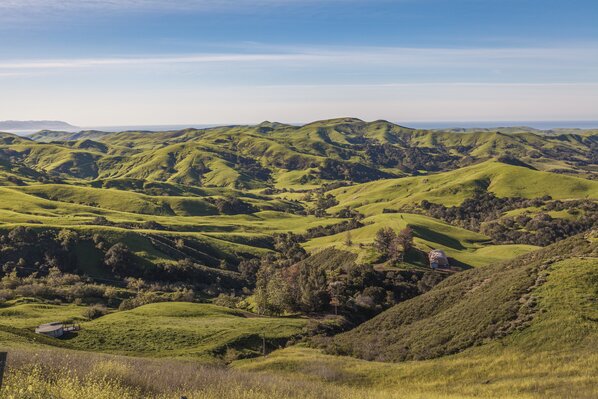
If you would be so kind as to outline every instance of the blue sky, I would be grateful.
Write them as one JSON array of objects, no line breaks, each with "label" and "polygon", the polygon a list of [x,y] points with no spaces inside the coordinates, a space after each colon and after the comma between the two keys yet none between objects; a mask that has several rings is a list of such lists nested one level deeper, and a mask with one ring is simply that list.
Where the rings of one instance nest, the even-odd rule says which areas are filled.
[{"label": "blue sky", "polygon": [[81,126],[143,124],[251,123],[266,120],[302,122],[331,117],[344,116],[401,121],[461,121],[598,120],[598,2],[591,0],[566,1],[544,0],[236,0],[0,0],[0,119],[62,119]]}]

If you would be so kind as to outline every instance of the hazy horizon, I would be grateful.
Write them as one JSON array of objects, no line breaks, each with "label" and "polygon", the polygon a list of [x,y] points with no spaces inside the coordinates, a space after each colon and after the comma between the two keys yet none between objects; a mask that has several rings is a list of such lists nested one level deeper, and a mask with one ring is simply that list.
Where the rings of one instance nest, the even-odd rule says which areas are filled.
[{"label": "hazy horizon", "polygon": [[435,121],[598,120],[598,27],[595,23],[598,2],[579,0],[566,3],[554,0],[458,1],[431,0],[417,1],[359,0],[305,1],[289,0],[185,0],[174,3],[163,0],[124,0],[116,2],[93,0],[9,0],[0,2],[0,84],[7,95],[0,97],[0,119],[59,119],[81,126],[184,124],[190,121],[227,121],[232,124],[253,123],[263,120],[302,121],[325,119],[333,115],[351,115],[366,120]]},{"label": "hazy horizon", "polygon": [[[598,128],[598,120],[581,120],[577,121],[571,120],[520,121],[427,121],[423,120],[417,121],[406,121],[388,120],[392,123],[408,127],[420,129],[463,128],[478,128],[511,127],[524,126],[542,130],[562,128],[581,129],[589,129]],[[195,123],[137,124],[115,125],[91,126],[81,126],[87,129],[92,128],[97,129],[102,128],[111,129],[132,127],[137,128],[145,127],[149,130],[167,127],[195,127],[199,128],[208,127],[214,127],[236,125],[255,125],[265,122],[273,122],[299,126],[311,123],[317,121],[316,119],[312,120],[298,122],[273,120],[269,119],[258,122],[232,123]],[[330,117],[322,120],[335,119],[338,117]],[[363,120],[367,123],[375,120]]]},{"label": "hazy horizon", "polygon": [[[476,128],[485,129],[521,127],[531,128],[539,130],[570,129],[591,130],[598,129],[598,121],[589,121],[584,121],[389,121],[392,123],[410,128],[417,129],[439,130],[446,129],[474,129]],[[188,123],[186,124],[159,124],[153,125],[141,124],[119,125],[95,126],[75,126],[71,129],[0,129],[0,131],[22,135],[30,135],[38,132],[42,130],[51,130],[75,132],[87,130],[94,130],[110,132],[137,131],[154,131],[181,130],[189,128],[199,129],[230,126],[237,125],[256,125],[260,123],[242,123],[238,124],[230,123]],[[289,122],[273,120],[269,122],[274,122],[297,126],[305,125],[316,121],[296,122]]]}]

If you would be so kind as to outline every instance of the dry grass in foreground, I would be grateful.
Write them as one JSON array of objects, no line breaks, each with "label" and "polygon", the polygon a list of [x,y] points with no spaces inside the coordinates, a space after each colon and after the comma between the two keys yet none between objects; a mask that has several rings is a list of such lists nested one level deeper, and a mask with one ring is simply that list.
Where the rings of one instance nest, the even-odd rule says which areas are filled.
[{"label": "dry grass in foreground", "polygon": [[0,397],[11,399],[168,399],[178,399],[182,396],[192,399],[228,399],[305,398],[309,399],[362,398],[374,397],[347,387],[336,387],[322,382],[304,381],[278,376],[232,370],[224,367],[200,364],[188,361],[141,359],[59,350],[44,350],[36,351],[18,350],[9,352],[9,366],[4,386],[0,392]]}]

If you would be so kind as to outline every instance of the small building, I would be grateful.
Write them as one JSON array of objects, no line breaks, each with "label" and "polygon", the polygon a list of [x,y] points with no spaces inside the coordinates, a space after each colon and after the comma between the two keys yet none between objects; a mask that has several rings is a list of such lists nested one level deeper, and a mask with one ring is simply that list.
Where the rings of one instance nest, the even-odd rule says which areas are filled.
[{"label": "small building", "polygon": [[449,268],[449,263],[448,258],[445,252],[437,249],[435,250],[430,251],[428,256],[429,258],[430,266],[432,269],[445,268]]},{"label": "small building", "polygon": [[39,326],[35,329],[35,333],[45,335],[51,337],[57,338],[61,337],[64,333],[64,324],[61,322],[53,322],[51,323],[43,324]]}]

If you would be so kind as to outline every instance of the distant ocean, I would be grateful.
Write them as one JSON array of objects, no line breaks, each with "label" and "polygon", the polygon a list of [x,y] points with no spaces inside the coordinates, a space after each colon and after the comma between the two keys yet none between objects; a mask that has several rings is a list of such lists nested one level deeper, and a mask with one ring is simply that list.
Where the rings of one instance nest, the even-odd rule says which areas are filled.
[{"label": "distant ocean", "polygon": [[399,125],[419,129],[438,129],[461,128],[484,128],[507,127],[529,127],[541,130],[547,130],[559,128],[598,129],[598,121],[461,121],[439,122],[411,121],[413,122],[399,122]]}]

